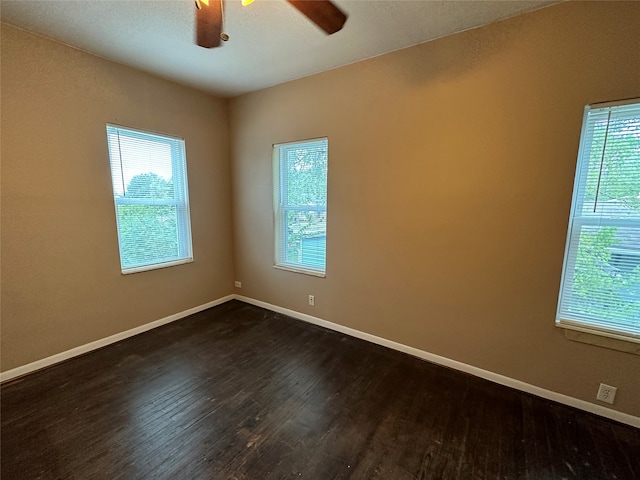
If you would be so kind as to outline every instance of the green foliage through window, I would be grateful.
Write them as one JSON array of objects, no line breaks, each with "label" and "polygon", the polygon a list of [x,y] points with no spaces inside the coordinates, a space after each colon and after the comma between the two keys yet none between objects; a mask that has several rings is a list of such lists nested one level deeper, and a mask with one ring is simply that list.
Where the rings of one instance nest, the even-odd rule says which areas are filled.
[{"label": "green foliage through window", "polygon": [[623,103],[618,105],[587,107],[583,126],[570,225],[557,320],[560,325],[579,326],[616,334],[640,341],[640,103]]},{"label": "green foliage through window", "polygon": [[191,260],[191,243],[183,140],[108,125],[107,130],[109,145],[121,262],[123,272],[137,271],[141,269],[156,268],[166,264]]},{"label": "green foliage through window", "polygon": [[327,199],[328,147],[325,139],[291,144],[278,145],[274,147],[274,160],[277,172],[276,177],[276,264],[313,271],[324,272],[326,264]]}]

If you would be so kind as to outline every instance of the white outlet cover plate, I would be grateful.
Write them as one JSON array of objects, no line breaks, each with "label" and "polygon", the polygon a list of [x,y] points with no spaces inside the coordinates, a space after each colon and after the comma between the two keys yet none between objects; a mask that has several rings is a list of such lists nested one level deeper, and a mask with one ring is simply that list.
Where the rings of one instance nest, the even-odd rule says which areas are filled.
[{"label": "white outlet cover plate", "polygon": [[599,388],[598,393],[596,398],[601,401],[611,404],[613,404],[617,390],[617,388],[612,386],[601,383]]}]

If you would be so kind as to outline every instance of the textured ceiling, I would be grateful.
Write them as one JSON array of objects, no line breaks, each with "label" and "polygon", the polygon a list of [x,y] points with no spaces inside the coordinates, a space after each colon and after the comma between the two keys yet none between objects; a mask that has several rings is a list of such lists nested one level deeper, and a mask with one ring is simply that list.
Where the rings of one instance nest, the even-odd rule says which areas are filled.
[{"label": "textured ceiling", "polygon": [[120,0],[44,0],[1,0],[0,15],[2,21],[62,42],[111,60],[147,71],[183,84],[223,96],[232,96],[256,90],[427,41],[549,5],[558,1],[464,1],[456,0],[432,1],[334,0],[349,16],[343,30],[331,36],[326,35],[284,0],[257,0],[248,7],[242,7],[239,0],[225,0],[224,30],[231,38],[219,48],[207,50],[195,45],[195,8],[193,0],[158,0],[154,1]]}]

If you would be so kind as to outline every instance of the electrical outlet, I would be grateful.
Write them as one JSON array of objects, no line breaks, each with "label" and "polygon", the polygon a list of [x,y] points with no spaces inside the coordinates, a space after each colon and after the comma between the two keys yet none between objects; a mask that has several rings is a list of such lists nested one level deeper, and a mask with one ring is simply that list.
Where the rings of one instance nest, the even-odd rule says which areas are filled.
[{"label": "electrical outlet", "polygon": [[596,399],[613,405],[617,389],[617,388],[612,386],[600,383]]},{"label": "electrical outlet", "polygon": [[241,288],[242,286],[242,285],[241,281],[234,281],[234,286],[237,288]]},{"label": "electrical outlet", "polygon": [[314,295],[309,295],[308,298],[308,302],[310,306],[314,306],[315,304],[315,299]]}]

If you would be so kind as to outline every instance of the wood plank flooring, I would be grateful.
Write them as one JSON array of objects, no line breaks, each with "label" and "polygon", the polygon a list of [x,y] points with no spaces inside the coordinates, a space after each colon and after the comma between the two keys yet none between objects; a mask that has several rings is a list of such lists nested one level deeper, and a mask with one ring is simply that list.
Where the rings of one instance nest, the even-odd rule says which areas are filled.
[{"label": "wood plank flooring", "polygon": [[1,390],[1,479],[307,479],[318,480],[341,479],[527,479],[640,480],[640,430],[635,429],[442,367],[234,300],[187,318],[5,384]]}]

